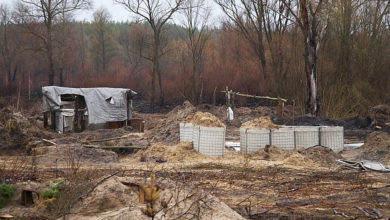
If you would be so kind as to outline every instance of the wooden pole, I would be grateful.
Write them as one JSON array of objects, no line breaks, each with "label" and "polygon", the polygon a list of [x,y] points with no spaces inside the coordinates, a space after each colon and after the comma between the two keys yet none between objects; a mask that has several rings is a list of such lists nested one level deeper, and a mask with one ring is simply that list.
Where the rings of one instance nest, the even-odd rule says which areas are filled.
[{"label": "wooden pole", "polygon": [[213,94],[213,104],[215,107],[216,103],[216,93],[217,87],[215,87]]},{"label": "wooden pole", "polygon": [[19,108],[20,100],[20,95],[21,85],[21,81],[19,81],[18,93],[17,102],[16,110],[20,109]]},{"label": "wooden pole", "polygon": [[[277,97],[278,98],[266,96],[260,96],[245,94],[241,94],[243,93],[228,91],[232,94],[230,95],[235,95],[245,97],[261,99],[267,99],[273,101],[278,101],[287,102],[288,100],[283,98]],[[220,91],[223,93],[227,93],[227,91]]]},{"label": "wooden pole", "polygon": [[29,101],[31,98],[31,78],[30,74],[31,76],[30,71],[28,77],[29,77],[28,80],[28,95],[29,99],[28,97]]}]

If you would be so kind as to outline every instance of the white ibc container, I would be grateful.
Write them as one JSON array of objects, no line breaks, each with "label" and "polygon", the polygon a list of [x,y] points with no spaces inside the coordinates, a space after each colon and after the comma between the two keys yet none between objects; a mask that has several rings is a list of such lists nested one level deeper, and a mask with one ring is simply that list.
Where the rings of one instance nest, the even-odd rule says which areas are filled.
[{"label": "white ibc container", "polygon": [[331,149],[335,152],[337,153],[343,150],[344,148],[344,128],[340,126],[321,126],[319,130],[320,130],[320,145],[327,147]]},{"label": "white ibc container", "polygon": [[193,127],[194,127],[192,123],[180,123],[180,142],[192,142],[193,140]]},{"label": "white ibc container", "polygon": [[294,127],[295,135],[295,147],[298,148],[305,147],[303,148],[308,148],[314,146],[320,145],[319,138],[319,127],[315,126],[296,126],[298,127]]},{"label": "white ibc container", "polygon": [[295,149],[295,147],[294,128],[288,127],[282,127],[282,128],[271,130],[271,139],[270,144],[274,146],[278,147],[284,150],[291,150]]},{"label": "white ibc container", "polygon": [[209,156],[223,156],[225,149],[225,128],[223,127],[204,127],[195,125],[193,131],[193,143],[194,149],[203,154]]},{"label": "white ibc container", "polygon": [[264,129],[260,130],[256,130],[240,128],[240,152],[245,153],[255,152],[263,148],[265,148],[265,146],[270,144],[270,130]]}]

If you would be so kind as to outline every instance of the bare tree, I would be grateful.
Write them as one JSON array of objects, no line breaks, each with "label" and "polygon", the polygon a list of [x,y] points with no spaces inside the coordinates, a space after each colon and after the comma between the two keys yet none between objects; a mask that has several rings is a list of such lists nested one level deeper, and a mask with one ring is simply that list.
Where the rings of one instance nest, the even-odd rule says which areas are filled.
[{"label": "bare tree", "polygon": [[12,55],[9,46],[10,46],[9,37],[9,24],[11,23],[10,16],[10,12],[8,8],[4,5],[0,5],[0,50],[1,60],[0,64],[2,64],[4,69],[5,69],[4,74],[4,86],[7,90],[11,80],[12,74]]},{"label": "bare tree", "polygon": [[210,9],[205,4],[203,0],[189,0],[183,12],[185,19],[184,26],[186,30],[187,39],[186,44],[189,51],[190,51],[192,63],[191,84],[191,91],[192,95],[193,103],[197,104],[202,102],[203,89],[204,85],[203,78],[203,70],[204,52],[206,45],[207,41],[209,40],[210,34],[208,31],[207,25],[208,19],[210,15]]},{"label": "bare tree", "polygon": [[152,77],[152,109],[154,105],[155,87],[156,74],[157,74],[160,93],[160,105],[164,105],[164,91],[162,83],[162,76],[160,66],[160,59],[166,51],[164,51],[161,44],[162,40],[163,29],[165,25],[172,17],[176,12],[182,8],[184,4],[187,0],[169,0],[165,1],[157,0],[113,0],[122,5],[131,13],[135,15],[148,23],[152,29],[153,35],[152,51],[151,56],[145,57],[150,60],[151,60],[153,64]]},{"label": "bare tree", "polygon": [[[17,14],[18,20],[23,26],[27,32],[33,35],[40,40],[43,46],[42,49],[46,55],[47,59],[49,85],[54,85],[55,69],[53,54],[54,41],[53,37],[55,30],[55,26],[60,19],[61,16],[66,15],[70,16],[72,12],[81,9],[89,8],[91,4],[89,0],[19,0]],[[37,24],[43,24],[44,29],[43,31],[37,28]]]},{"label": "bare tree", "polygon": [[317,83],[318,61],[318,54],[320,47],[320,43],[325,33],[328,23],[329,13],[324,13],[326,4],[327,4],[328,0],[295,0],[296,4],[291,6],[287,0],[281,0],[291,13],[299,27],[303,35],[304,45],[304,52],[305,70],[307,90],[306,112],[316,116],[318,115],[319,105],[317,91]]},{"label": "bare tree", "polygon": [[263,0],[214,0],[220,6],[224,13],[235,25],[238,29],[240,33],[244,38],[250,45],[253,51],[256,55],[261,65],[264,79],[268,79],[267,67],[267,63],[265,55],[265,48],[263,40],[265,34],[264,27],[264,20],[265,4]]},{"label": "bare tree", "polygon": [[98,72],[101,72],[101,70],[106,71],[107,65],[112,56],[113,40],[112,36],[111,23],[110,25],[111,19],[111,15],[108,10],[104,8],[100,8],[93,13],[92,31],[91,40],[93,55]]}]

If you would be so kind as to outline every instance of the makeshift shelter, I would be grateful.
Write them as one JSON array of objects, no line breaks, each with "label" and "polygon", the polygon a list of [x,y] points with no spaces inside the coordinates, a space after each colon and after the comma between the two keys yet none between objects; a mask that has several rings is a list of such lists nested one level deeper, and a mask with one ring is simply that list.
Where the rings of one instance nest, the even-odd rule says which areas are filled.
[{"label": "makeshift shelter", "polygon": [[120,127],[126,125],[132,117],[132,102],[133,96],[137,94],[130,89],[116,88],[108,88],[104,87],[100,88],[74,88],[51,86],[42,87],[43,99],[44,123],[45,127],[51,126],[51,128],[59,132],[72,131],[81,131],[87,128],[95,128]]}]

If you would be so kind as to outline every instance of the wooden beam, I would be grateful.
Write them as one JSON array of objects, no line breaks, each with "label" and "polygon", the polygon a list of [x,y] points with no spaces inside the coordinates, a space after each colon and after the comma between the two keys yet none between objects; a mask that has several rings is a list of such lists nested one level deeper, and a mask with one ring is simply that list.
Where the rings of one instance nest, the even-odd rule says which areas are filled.
[{"label": "wooden beam", "polygon": [[[244,94],[237,92],[229,92],[233,95],[235,95],[245,97],[261,99],[266,99],[276,101],[286,102],[285,103],[289,100],[282,98],[278,97],[274,98],[276,97],[262,96],[258,96],[254,95]],[[228,91],[221,91],[222,93],[226,93]]]}]

